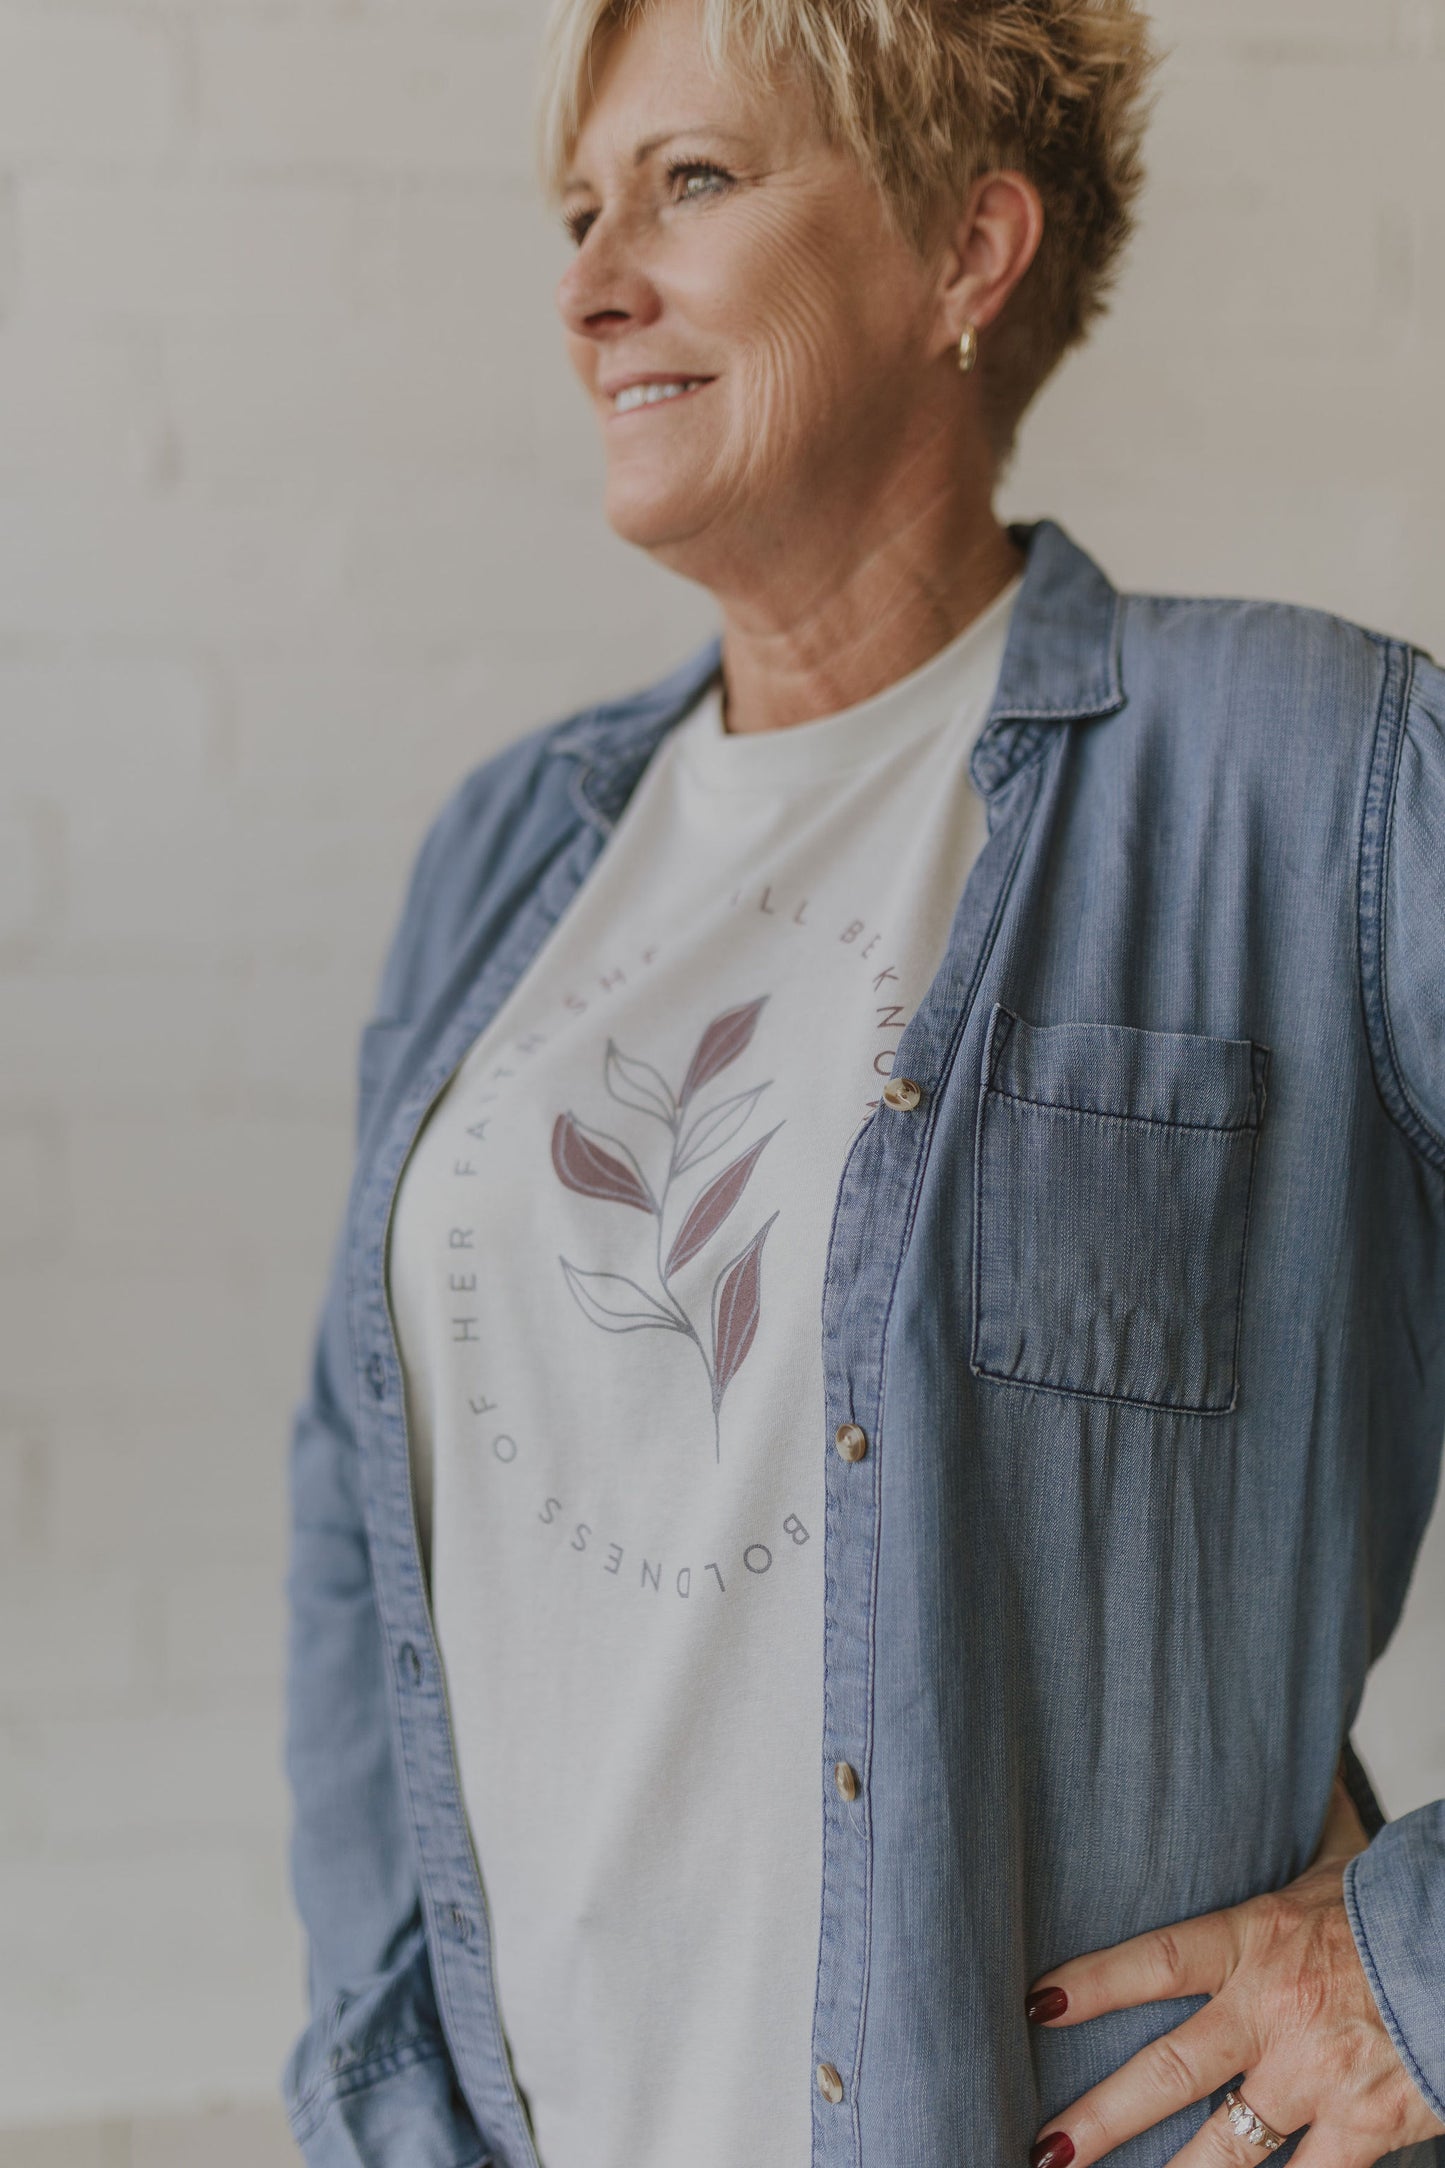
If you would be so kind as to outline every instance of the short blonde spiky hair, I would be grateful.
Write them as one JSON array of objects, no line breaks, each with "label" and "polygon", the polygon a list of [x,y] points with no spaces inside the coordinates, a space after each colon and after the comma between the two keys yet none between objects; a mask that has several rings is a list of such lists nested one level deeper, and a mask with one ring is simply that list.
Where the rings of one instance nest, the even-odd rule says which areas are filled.
[{"label": "short blonde spiky hair", "polygon": [[[796,69],[809,89],[826,139],[851,151],[877,184],[896,229],[921,250],[941,209],[962,200],[978,177],[998,167],[1024,171],[1041,191],[1047,224],[1037,257],[985,345],[983,378],[990,439],[1000,462],[1008,456],[1022,415],[1046,379],[1106,307],[1143,179],[1141,147],[1147,115],[1145,92],[1157,60],[1140,0],[701,0],[704,53],[716,71],[736,70],[758,86]],[[608,40],[646,10],[652,0],[553,0],[544,41],[537,113],[538,155],[544,191],[555,202],[590,103],[594,67]]]}]

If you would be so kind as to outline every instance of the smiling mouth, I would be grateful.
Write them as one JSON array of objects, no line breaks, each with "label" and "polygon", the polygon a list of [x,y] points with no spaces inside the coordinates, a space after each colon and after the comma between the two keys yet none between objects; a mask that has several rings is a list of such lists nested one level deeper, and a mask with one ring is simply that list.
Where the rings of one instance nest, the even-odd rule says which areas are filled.
[{"label": "smiling mouth", "polygon": [[611,402],[612,417],[616,418],[652,407],[670,404],[690,396],[714,379],[680,379],[669,382],[640,384],[625,387],[614,396]]}]

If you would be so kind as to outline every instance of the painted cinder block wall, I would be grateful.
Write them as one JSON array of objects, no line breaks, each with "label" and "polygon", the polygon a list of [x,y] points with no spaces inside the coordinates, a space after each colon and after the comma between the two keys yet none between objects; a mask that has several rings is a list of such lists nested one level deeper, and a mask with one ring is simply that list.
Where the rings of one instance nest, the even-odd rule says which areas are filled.
[{"label": "painted cinder block wall", "polygon": [[[550,293],[568,245],[534,202],[525,122],[539,14],[524,0],[0,0],[0,1883],[0,2126],[267,2097],[301,2012],[300,1953],[286,1889],[279,1742],[285,1447],[349,1160],[354,1042],[419,831],[461,771],[536,721],[657,675],[712,629],[711,605],[607,534],[592,423],[568,375]],[[1044,397],[1004,494],[1010,513],[1057,515],[1126,583],[1314,601],[1445,650],[1445,133],[1445,0],[1159,0],[1165,70],[1145,223],[1110,322]],[[1445,1714],[1438,1686],[1445,1538],[1435,1539],[1398,1645],[1373,1685],[1363,1735],[1393,1810],[1445,1791]]]}]

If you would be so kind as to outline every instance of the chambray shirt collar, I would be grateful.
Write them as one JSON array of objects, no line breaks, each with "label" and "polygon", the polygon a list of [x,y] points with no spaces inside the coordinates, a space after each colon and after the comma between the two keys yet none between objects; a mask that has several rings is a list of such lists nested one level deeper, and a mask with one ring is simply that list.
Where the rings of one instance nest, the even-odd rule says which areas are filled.
[{"label": "chambray shirt collar", "polygon": [[1012,526],[1008,532],[1028,555],[991,712],[972,754],[971,776],[982,793],[990,796],[1036,750],[1051,725],[1100,719],[1118,712],[1126,702],[1121,673],[1122,599],[1098,565],[1054,522],[1043,521],[1032,526]]},{"label": "chambray shirt collar", "polygon": [[[971,773],[982,794],[991,796],[1036,749],[1049,726],[1115,714],[1125,703],[1120,666],[1121,598],[1100,568],[1056,523],[1046,520],[1008,530],[1028,556],[993,704],[972,756]],[[604,832],[615,823],[660,739],[687,713],[721,667],[722,637],[716,635],[665,677],[637,695],[593,707],[550,736],[549,751],[577,760],[569,788],[580,815]]]}]

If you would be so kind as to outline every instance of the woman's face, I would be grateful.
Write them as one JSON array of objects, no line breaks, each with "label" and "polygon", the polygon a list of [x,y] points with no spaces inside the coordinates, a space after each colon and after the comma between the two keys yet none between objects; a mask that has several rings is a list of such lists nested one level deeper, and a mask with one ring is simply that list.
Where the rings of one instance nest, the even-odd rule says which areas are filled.
[{"label": "woman's face", "polygon": [[[557,288],[571,357],[598,416],[607,457],[607,517],[616,531],[693,578],[726,580],[730,561],[755,561],[764,541],[783,553],[800,523],[849,522],[886,495],[917,439],[919,413],[957,373],[939,370],[951,338],[938,310],[939,274],[888,228],[880,198],[850,157],[823,142],[805,92],[792,84],[761,99],[711,77],[701,55],[696,0],[662,0],[607,49],[573,159],[564,209],[577,249]],[[693,387],[639,404],[617,392],[640,381]]]}]

